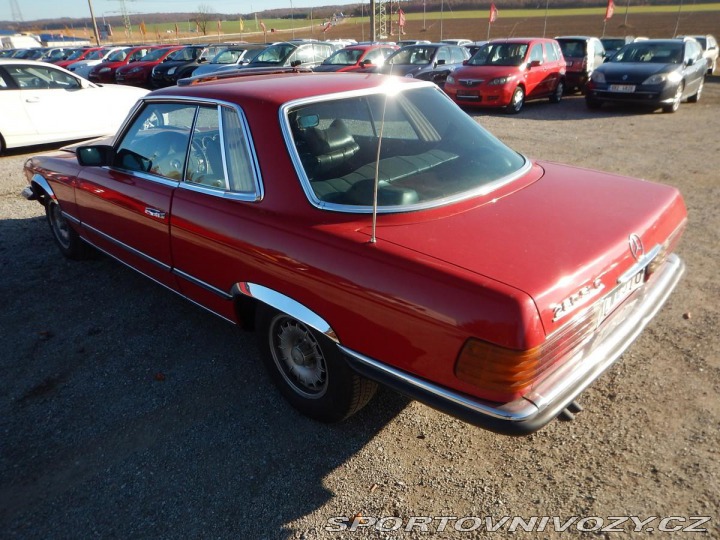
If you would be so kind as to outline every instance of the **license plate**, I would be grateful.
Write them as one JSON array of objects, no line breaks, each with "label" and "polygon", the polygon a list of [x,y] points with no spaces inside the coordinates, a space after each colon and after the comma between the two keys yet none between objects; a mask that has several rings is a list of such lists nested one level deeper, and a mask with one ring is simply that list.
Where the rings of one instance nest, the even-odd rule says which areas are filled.
[{"label": "license plate", "polygon": [[462,92],[458,91],[457,96],[459,98],[473,99],[477,99],[479,97],[477,92],[467,92],[469,91]]},{"label": "license plate", "polygon": [[635,91],[635,85],[620,85],[612,84],[614,85],[610,85],[610,91],[614,92],[625,93],[631,93]]},{"label": "license plate", "polygon": [[599,321],[601,322],[609,315],[634,291],[640,288],[645,281],[645,268],[642,268],[628,280],[618,286],[601,300],[601,309]]}]

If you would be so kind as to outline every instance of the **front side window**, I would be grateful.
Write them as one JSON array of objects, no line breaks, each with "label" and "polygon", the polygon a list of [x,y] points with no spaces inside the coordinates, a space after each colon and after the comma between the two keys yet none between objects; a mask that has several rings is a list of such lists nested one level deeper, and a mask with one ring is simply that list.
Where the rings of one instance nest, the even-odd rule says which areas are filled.
[{"label": "front side window", "polygon": [[538,43],[532,46],[530,53],[530,61],[536,61],[543,62],[543,49],[542,44]]},{"label": "front side window", "polygon": [[25,65],[12,65],[4,66],[9,76],[13,79],[14,83],[21,89],[29,88],[34,89],[75,89],[80,88],[80,84],[75,77],[62,71],[43,66]]},{"label": "front side window", "polygon": [[181,181],[190,186],[197,186],[215,191],[219,194],[231,192],[256,195],[259,184],[256,166],[242,119],[235,109],[224,106],[150,102],[138,114],[116,149],[115,166],[126,170],[140,172],[174,181]]},{"label": "front side window", "polygon": [[[409,210],[432,206],[492,189],[499,182],[504,182],[526,168],[526,159],[503,145],[435,88],[424,87],[405,90],[391,96],[381,93],[308,103],[287,107],[286,114],[290,141],[306,192],[317,206],[345,212],[367,212],[372,206],[376,171],[377,167],[379,209],[386,211]],[[381,132],[380,159],[376,160]]]}]

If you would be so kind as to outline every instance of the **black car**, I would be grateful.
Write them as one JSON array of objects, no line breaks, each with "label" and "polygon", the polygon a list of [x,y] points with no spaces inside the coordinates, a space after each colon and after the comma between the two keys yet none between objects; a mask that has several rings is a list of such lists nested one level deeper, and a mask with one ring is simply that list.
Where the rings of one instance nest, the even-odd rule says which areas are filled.
[{"label": "black car", "polygon": [[153,68],[150,81],[153,88],[160,88],[175,85],[179,79],[189,77],[200,64],[207,62],[219,52],[223,47],[222,45],[189,45],[170,54],[164,61]]},{"label": "black car", "polygon": [[380,73],[397,75],[431,81],[442,87],[448,75],[463,64],[471,55],[467,48],[461,46],[438,43],[405,46],[388,57],[383,65],[375,70]]},{"label": "black car", "polygon": [[702,49],[696,40],[689,38],[683,39],[662,39],[645,40],[628,44],[593,72],[586,88],[586,103],[588,108],[596,109],[606,102],[623,102],[658,108],[669,113],[677,111],[682,100],[686,99],[690,102],[697,102],[701,95],[707,63],[702,54]]}]

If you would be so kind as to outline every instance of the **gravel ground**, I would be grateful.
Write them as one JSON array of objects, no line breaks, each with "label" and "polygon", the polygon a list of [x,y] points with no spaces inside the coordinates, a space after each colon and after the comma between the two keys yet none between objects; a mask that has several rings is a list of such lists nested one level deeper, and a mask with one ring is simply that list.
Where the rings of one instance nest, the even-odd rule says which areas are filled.
[{"label": "gravel ground", "polygon": [[[572,422],[554,422],[534,435],[514,439],[485,432],[383,389],[360,414],[339,425],[325,426],[301,417],[279,397],[261,367],[253,335],[242,332],[177,297],[116,262],[103,257],[80,263],[63,260],[53,244],[39,204],[21,199],[23,160],[47,147],[15,152],[0,158],[0,351],[0,529],[4,538],[144,537],[281,539],[298,538],[489,538],[486,517],[496,524],[507,516],[552,518],[540,537],[559,538],[553,515],[576,537],[582,529],[601,529],[586,534],[610,538],[668,535],[659,529],[692,525],[691,516],[709,516],[704,537],[719,538],[720,356],[718,259],[720,146],[718,140],[720,77],[710,78],[700,104],[683,104],[677,114],[643,113],[620,107],[588,113],[580,96],[567,97],[560,105],[531,104],[516,118],[497,113],[476,115],[480,122],[513,147],[529,155],[669,183],[682,189],[691,219],[680,252],[688,266],[687,275],[664,309],[626,354],[581,397],[585,410]],[[375,518],[433,517],[429,533],[380,531],[334,532],[326,530],[330,517],[359,515]],[[611,517],[634,516],[611,527]],[[516,537],[538,537],[519,528]],[[395,522],[386,518],[381,524],[390,529]],[[658,516],[642,527],[635,522]],[[495,535],[509,532],[508,521]]]}]

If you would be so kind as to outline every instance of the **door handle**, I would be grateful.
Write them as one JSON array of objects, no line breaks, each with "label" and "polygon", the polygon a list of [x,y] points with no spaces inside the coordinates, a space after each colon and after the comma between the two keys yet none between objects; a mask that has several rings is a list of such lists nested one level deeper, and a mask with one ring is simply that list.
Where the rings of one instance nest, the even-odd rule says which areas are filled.
[{"label": "door handle", "polygon": [[40,98],[36,96],[32,96],[34,97],[29,97],[24,100],[28,103],[36,103],[40,101]]},{"label": "door handle", "polygon": [[145,207],[144,213],[150,216],[155,218],[164,220],[166,216],[166,212],[153,208],[149,207]]}]

